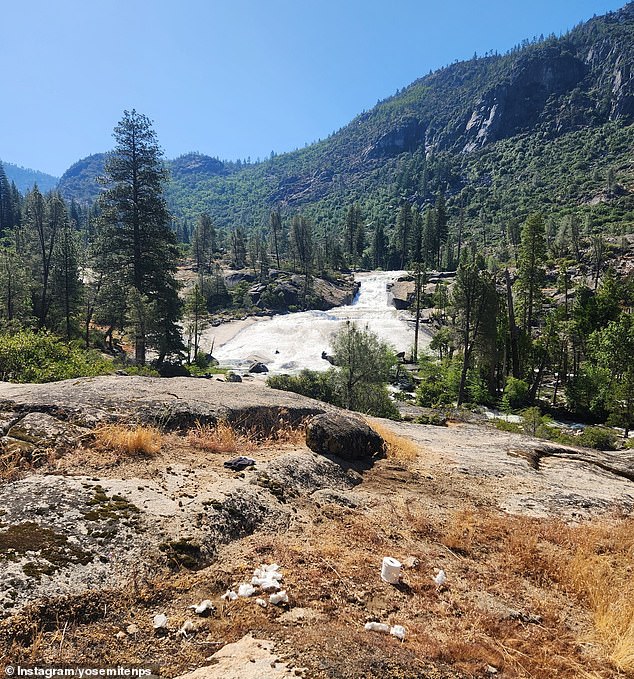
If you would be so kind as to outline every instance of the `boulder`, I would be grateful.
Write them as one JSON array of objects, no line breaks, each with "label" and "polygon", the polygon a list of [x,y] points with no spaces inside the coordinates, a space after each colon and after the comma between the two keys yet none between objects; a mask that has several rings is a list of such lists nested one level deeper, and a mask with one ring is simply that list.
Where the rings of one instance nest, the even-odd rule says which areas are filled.
[{"label": "boulder", "polygon": [[309,423],[306,430],[306,442],[309,448],[320,455],[334,455],[350,461],[364,461],[383,456],[385,452],[385,443],[382,437],[369,427],[367,423],[360,418],[336,413],[327,413],[314,417]]},{"label": "boulder", "polygon": [[252,274],[244,271],[236,271],[225,275],[224,280],[225,283],[228,288],[232,288],[243,282],[249,283],[253,283],[257,278]]},{"label": "boulder", "polygon": [[253,363],[247,372],[252,373],[266,373],[269,371],[267,366],[263,363],[258,361],[254,363]]},{"label": "boulder", "polygon": [[228,372],[225,376],[225,378],[226,382],[237,383],[243,382],[242,381],[242,379],[240,375],[236,373],[230,372]]},{"label": "boulder", "polygon": [[[415,285],[413,281],[409,280],[400,280],[400,279],[387,288],[392,294],[392,305],[399,310],[404,310],[409,308],[413,300],[415,289]],[[405,279],[408,277],[401,277]]]}]

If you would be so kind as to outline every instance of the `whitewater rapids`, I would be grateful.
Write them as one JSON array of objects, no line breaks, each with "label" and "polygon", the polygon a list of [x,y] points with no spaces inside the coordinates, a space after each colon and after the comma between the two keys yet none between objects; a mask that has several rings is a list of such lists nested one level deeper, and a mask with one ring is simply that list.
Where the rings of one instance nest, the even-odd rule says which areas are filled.
[{"label": "whitewater rapids", "polygon": [[[332,349],[332,337],[348,321],[355,323],[357,327],[371,330],[398,352],[404,351],[410,353],[414,339],[413,323],[410,314],[395,309],[391,304],[387,285],[405,272],[391,271],[358,274],[356,278],[360,283],[360,289],[351,305],[340,306],[327,311],[314,310],[274,316],[269,319],[261,319],[242,329],[231,339],[214,349],[214,356],[222,366],[241,371],[248,369],[254,361],[262,361],[268,368],[270,373],[296,373],[305,368],[313,370],[325,370],[331,366],[322,356],[322,352],[330,353]],[[431,336],[426,328],[421,327],[419,334],[419,349],[429,344]],[[213,329],[208,329],[203,339],[210,340],[213,336]]]}]

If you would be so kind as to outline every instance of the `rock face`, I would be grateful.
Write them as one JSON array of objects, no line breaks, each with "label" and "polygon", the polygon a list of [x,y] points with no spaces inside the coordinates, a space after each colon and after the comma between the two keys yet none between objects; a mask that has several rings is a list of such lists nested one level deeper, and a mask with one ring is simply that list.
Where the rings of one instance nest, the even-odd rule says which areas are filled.
[{"label": "rock face", "polygon": [[[129,376],[104,376],[69,380],[47,384],[22,384],[0,383],[0,414],[9,424],[3,433],[13,434],[20,420],[25,419],[31,430],[37,422],[53,436],[53,421],[91,428],[100,423],[122,420],[159,424],[163,427],[173,429],[226,419],[231,422],[245,421],[252,417],[264,420],[282,415],[297,423],[308,417],[325,411],[329,407],[317,401],[254,383],[248,385],[185,377],[165,378],[149,378]],[[50,419],[27,414],[45,413]]]},{"label": "rock face", "polygon": [[384,454],[385,450],[385,443],[380,435],[368,426],[362,419],[336,413],[330,413],[317,416],[310,421],[306,430],[306,442],[309,448],[320,455],[334,455],[350,461],[367,461]]},{"label": "rock face", "polygon": [[402,122],[399,126],[383,135],[370,147],[365,152],[366,157],[372,159],[390,157],[397,155],[404,152],[412,152],[424,142],[426,134],[427,125],[422,121],[415,118],[411,118]]},{"label": "rock face", "polygon": [[573,88],[585,76],[586,66],[582,61],[569,54],[561,53],[555,47],[536,57],[527,57],[519,60],[509,77],[508,81],[496,86],[484,95],[473,111],[465,129],[467,141],[464,149],[467,153],[497,140],[508,137],[535,126],[543,112],[548,98],[552,96],[557,96]]},{"label": "rock face", "polygon": [[335,462],[304,449],[267,460],[259,453],[254,454],[258,464],[239,476],[222,467],[222,457],[215,461],[209,458],[195,470],[170,457],[169,463],[146,461],[148,477],[122,478],[60,475],[53,473],[31,475],[0,485],[0,618],[35,598],[80,593],[99,587],[118,587],[134,575],[164,565],[176,569],[196,570],[212,563],[222,545],[261,530],[284,531],[293,517],[291,498],[307,499],[323,489],[346,504],[356,504],[359,500],[348,492],[360,483],[360,475]]}]

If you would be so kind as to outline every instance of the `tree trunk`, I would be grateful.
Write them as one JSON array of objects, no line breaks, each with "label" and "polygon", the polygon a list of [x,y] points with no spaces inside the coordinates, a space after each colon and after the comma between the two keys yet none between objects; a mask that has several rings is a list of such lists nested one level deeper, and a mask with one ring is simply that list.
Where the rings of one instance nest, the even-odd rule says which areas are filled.
[{"label": "tree trunk", "polygon": [[510,275],[508,269],[505,269],[505,275],[507,294],[507,301],[509,325],[510,344],[512,368],[512,374],[515,379],[521,379],[521,371],[519,359],[518,339],[519,331],[516,325],[515,319],[514,308]]}]

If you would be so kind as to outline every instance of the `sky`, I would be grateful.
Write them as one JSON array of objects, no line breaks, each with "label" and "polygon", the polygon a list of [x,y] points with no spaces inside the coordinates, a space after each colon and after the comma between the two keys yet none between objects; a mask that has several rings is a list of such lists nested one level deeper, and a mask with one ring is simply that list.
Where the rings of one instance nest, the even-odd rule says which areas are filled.
[{"label": "sky", "polygon": [[469,0],[87,0],[0,0],[2,87],[0,110],[0,159],[58,176],[81,157],[113,148],[112,133],[124,110],[136,109],[150,118],[168,159],[194,150],[226,160],[266,157],[305,146],[346,125],[355,116],[433,69],[489,51],[503,52],[532,36],[563,33],[579,22],[621,7],[626,0],[489,0],[483,4]]}]

